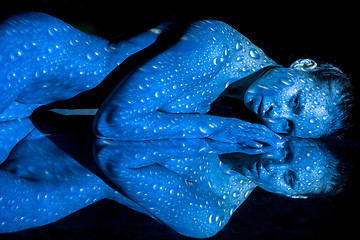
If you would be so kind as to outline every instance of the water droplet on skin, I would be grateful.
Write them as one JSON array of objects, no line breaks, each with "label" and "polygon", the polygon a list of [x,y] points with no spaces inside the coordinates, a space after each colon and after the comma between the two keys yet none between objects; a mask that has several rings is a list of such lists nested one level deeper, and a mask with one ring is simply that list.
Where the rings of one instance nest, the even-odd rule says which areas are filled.
[{"label": "water droplet on skin", "polygon": [[258,84],[258,87],[263,89],[268,90],[269,88],[269,87],[264,85]]},{"label": "water droplet on skin", "polygon": [[242,56],[240,56],[236,58],[237,63],[238,62],[243,61],[244,57]]},{"label": "water droplet on skin", "polygon": [[254,58],[255,59],[259,59],[260,57],[260,55],[256,49],[252,48],[251,48],[249,52],[250,57]]},{"label": "water droplet on skin", "polygon": [[294,83],[291,79],[283,78],[281,78],[279,79],[281,83],[287,86],[291,86],[295,84]]},{"label": "water droplet on skin", "polygon": [[243,47],[241,43],[239,42],[237,42],[235,46],[236,50],[240,51],[241,49],[242,51]]},{"label": "water droplet on skin", "polygon": [[215,65],[217,65],[217,60],[218,59],[214,58],[213,63]]}]

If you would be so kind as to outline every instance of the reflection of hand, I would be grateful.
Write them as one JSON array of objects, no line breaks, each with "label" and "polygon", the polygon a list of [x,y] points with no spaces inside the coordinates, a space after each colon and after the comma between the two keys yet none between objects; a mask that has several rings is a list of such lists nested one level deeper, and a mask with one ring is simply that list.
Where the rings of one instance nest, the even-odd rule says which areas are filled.
[{"label": "reflection of hand", "polygon": [[251,123],[237,119],[232,118],[225,120],[223,125],[220,129],[209,136],[209,138],[219,141],[229,142],[236,143],[244,145],[255,148],[261,148],[266,144],[275,147],[284,143],[281,137],[267,128],[266,126],[259,124]]},{"label": "reflection of hand", "polygon": [[232,143],[216,141],[212,139],[207,139],[208,144],[216,154],[237,153],[242,153],[250,155],[253,155],[266,154],[275,150],[276,149],[270,146],[265,146],[261,148],[255,148],[244,145],[241,145],[237,143]]}]

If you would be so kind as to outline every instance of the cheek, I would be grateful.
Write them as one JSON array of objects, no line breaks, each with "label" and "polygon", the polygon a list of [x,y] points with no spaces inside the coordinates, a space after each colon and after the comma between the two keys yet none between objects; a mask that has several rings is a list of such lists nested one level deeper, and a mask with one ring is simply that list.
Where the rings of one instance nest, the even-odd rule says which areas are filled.
[{"label": "cheek", "polygon": [[268,84],[264,83],[261,82],[261,81],[253,84],[247,91],[249,93],[256,96],[273,96],[277,94],[277,89],[272,86]]},{"label": "cheek", "polygon": [[288,124],[287,120],[279,118],[278,119],[266,118],[267,119],[263,119],[264,124],[270,129],[275,132],[277,133],[281,133],[285,134],[287,133],[286,130],[288,126]]}]

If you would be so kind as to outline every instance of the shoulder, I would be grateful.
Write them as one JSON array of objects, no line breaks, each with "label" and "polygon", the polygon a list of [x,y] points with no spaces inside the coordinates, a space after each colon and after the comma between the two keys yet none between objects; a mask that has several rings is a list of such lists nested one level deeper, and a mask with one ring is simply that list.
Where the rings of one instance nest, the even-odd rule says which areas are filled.
[{"label": "shoulder", "polygon": [[187,54],[191,52],[199,57],[218,57],[223,54],[227,55],[230,45],[234,45],[238,42],[244,42],[249,41],[240,33],[226,23],[221,21],[215,20],[200,20],[192,22],[187,25],[186,29],[181,37],[179,42],[173,46],[173,50],[180,52],[183,54]]},{"label": "shoulder", "polygon": [[14,15],[11,16],[4,20],[1,24],[3,27],[9,25],[13,27],[18,27],[31,26],[36,27],[34,26],[40,27],[43,25],[48,25],[56,23],[56,24],[64,22],[59,19],[56,19],[58,18],[43,13],[37,12],[24,12],[26,13],[21,13]]},{"label": "shoulder", "polygon": [[252,54],[255,50],[256,54],[263,54],[262,50],[253,44],[249,39],[227,23],[217,20],[199,20],[191,23],[188,28],[184,36],[188,39],[192,39],[198,42],[210,50],[215,51],[215,52],[220,51],[223,55],[224,60],[228,57],[236,56],[240,53],[250,52],[251,49],[255,49]]},{"label": "shoulder", "polygon": [[217,20],[201,20],[190,23],[189,27],[189,31],[194,32],[196,32],[200,34],[205,34],[209,37],[216,41],[217,40],[221,40],[225,41],[236,38],[244,38],[244,36],[239,32],[228,24],[224,22]]}]

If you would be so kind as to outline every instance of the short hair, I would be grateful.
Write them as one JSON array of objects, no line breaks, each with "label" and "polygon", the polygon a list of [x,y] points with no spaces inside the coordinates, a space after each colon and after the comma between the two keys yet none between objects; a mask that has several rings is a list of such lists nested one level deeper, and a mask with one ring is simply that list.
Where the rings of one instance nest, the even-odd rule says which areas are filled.
[{"label": "short hair", "polygon": [[339,68],[335,67],[331,64],[327,63],[318,63],[316,68],[309,72],[309,76],[313,78],[315,82],[319,87],[328,89],[329,93],[329,98],[327,98],[327,103],[329,107],[330,121],[330,126],[328,130],[322,137],[338,135],[342,133],[353,125],[354,97],[352,85],[350,79]]},{"label": "short hair", "polygon": [[323,150],[325,155],[328,160],[326,164],[325,172],[322,180],[324,184],[322,186],[316,193],[305,194],[301,196],[312,197],[323,197],[334,196],[340,194],[344,189],[347,181],[349,177],[349,163],[346,158],[344,154],[349,150],[345,142],[341,141],[335,138],[325,139],[327,140],[322,139],[314,140],[314,142],[319,148]]}]

